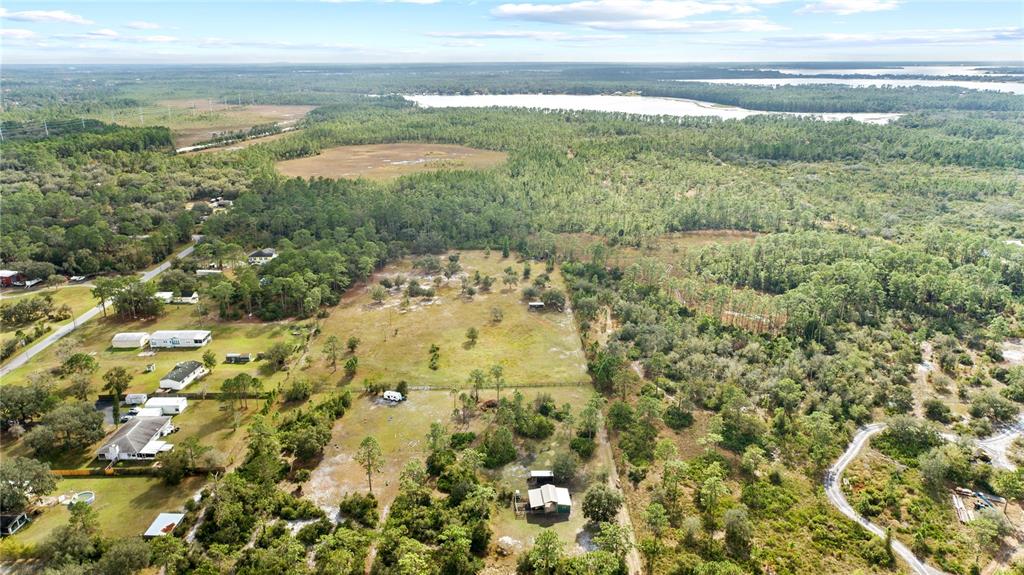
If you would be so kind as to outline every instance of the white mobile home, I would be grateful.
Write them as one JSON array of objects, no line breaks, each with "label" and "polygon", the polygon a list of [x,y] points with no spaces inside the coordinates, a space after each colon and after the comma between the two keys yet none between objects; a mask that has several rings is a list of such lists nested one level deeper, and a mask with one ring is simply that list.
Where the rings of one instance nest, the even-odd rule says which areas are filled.
[{"label": "white mobile home", "polygon": [[151,348],[196,348],[204,346],[212,340],[212,335],[210,331],[200,330],[165,330],[153,332],[150,336],[149,343]]},{"label": "white mobile home", "polygon": [[405,398],[401,393],[397,391],[385,391],[383,394],[383,399],[387,401],[396,402],[402,402]]},{"label": "white mobile home", "polygon": [[160,380],[159,388],[180,391],[195,381],[209,373],[205,366],[197,361],[192,360],[178,363],[173,369]]},{"label": "white mobile home", "polygon": [[132,349],[144,347],[150,340],[150,334],[143,332],[122,332],[114,335],[111,341],[111,347],[115,349]]},{"label": "white mobile home", "polygon": [[130,405],[140,405],[145,404],[148,398],[147,394],[143,393],[131,393],[126,395],[124,400],[125,404]]},{"label": "white mobile home", "polygon": [[154,397],[145,402],[145,409],[159,409],[163,415],[176,415],[181,413],[187,408],[188,402],[186,397]]}]

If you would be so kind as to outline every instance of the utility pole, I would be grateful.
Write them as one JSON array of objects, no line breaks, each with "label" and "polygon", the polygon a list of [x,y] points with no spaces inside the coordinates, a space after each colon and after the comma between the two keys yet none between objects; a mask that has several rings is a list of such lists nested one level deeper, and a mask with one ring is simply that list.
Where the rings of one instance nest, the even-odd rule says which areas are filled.
[{"label": "utility pole", "polygon": [[49,137],[48,127],[46,122],[44,119],[43,123],[44,127],[44,130],[46,137]]}]

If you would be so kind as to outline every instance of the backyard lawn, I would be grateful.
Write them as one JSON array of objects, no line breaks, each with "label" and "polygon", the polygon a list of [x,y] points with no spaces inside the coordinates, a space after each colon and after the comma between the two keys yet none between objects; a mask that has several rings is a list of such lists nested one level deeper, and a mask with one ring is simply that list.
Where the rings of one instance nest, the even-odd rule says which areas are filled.
[{"label": "backyard lawn", "polygon": [[[159,478],[143,477],[100,477],[67,479],[59,481],[53,495],[70,495],[85,491],[91,491],[97,494],[92,507],[96,510],[102,533],[109,537],[140,536],[160,512],[181,511],[185,502],[195,494],[205,480],[204,478],[188,478],[177,486],[166,486]],[[66,505],[56,504],[48,507],[26,527],[11,538],[15,541],[24,544],[39,544],[56,527],[67,523],[70,514]]]}]

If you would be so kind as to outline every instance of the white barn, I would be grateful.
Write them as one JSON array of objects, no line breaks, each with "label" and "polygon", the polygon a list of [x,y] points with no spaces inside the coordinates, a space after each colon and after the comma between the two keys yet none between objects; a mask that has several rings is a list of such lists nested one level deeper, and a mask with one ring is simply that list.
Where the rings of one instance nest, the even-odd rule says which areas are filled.
[{"label": "white barn", "polygon": [[150,334],[143,332],[122,332],[114,335],[111,341],[111,347],[115,349],[132,349],[145,347],[150,340]]},{"label": "white barn", "polygon": [[212,332],[204,330],[162,330],[151,333],[149,340],[149,344],[151,348],[196,348],[201,347],[212,341]]}]

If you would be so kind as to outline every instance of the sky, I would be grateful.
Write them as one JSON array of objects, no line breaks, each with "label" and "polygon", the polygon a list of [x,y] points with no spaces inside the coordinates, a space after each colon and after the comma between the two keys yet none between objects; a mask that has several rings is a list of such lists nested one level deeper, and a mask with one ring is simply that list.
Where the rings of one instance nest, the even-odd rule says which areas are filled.
[{"label": "sky", "polygon": [[587,61],[591,62],[896,61],[1024,61],[1024,2],[1017,0],[499,0],[262,0],[93,2],[87,0],[56,2],[6,0],[0,9],[0,62],[7,64],[277,63],[556,62]]}]

